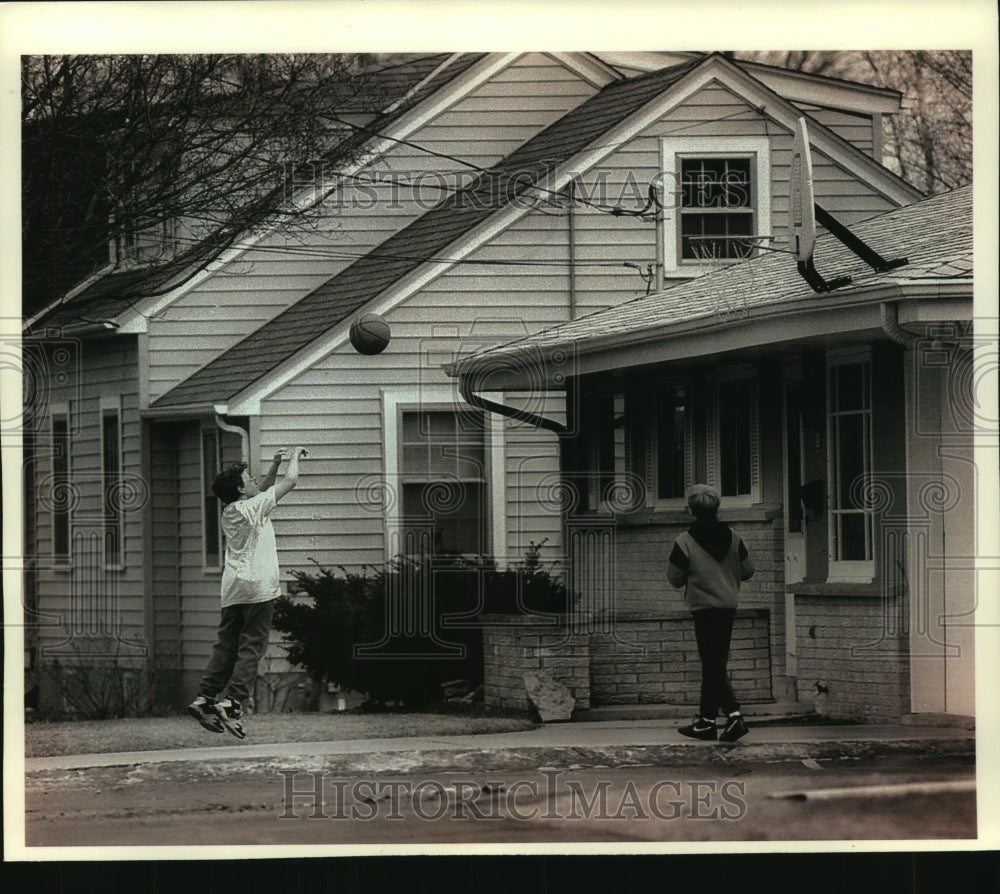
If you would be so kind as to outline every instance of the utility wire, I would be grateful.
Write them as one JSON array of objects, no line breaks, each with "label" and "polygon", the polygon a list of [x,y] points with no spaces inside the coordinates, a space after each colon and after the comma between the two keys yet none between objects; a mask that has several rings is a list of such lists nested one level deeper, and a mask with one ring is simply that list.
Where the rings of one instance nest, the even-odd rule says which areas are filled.
[{"label": "utility wire", "polygon": [[[410,140],[393,136],[331,115],[331,120],[367,135],[407,146],[430,156],[447,160],[503,182],[521,184],[515,177],[499,168],[486,168],[467,159],[435,150]],[[609,205],[575,197],[574,201],[602,213],[617,217],[632,216],[646,220],[655,219],[662,213],[663,207],[656,197],[654,187],[650,185],[646,207],[638,211],[618,205]],[[452,264],[488,264],[500,266],[518,265],[549,266],[571,269],[579,267],[596,267],[619,268],[622,264],[607,262],[530,261],[477,260],[436,258]],[[670,136],[689,129],[736,118],[751,111],[763,116],[763,108],[752,107],[739,110],[712,121],[694,121],[666,132],[661,136]],[[377,255],[377,248],[356,254],[340,253],[340,259],[353,260],[367,256],[381,257],[388,259],[426,261],[431,258],[401,255]],[[531,183],[522,185],[524,190],[532,190],[555,198],[562,202],[568,198],[563,191],[554,190]],[[257,245],[252,248],[258,251],[284,251],[290,256],[301,255],[302,251],[273,248],[269,249]],[[338,176],[368,182],[363,176],[354,172],[334,171]],[[127,305],[133,308],[138,301],[152,295],[141,295]],[[590,147],[614,149],[619,143]],[[191,246],[199,244],[199,240],[190,239],[186,241]],[[334,190],[324,190],[324,197],[328,197]],[[464,190],[457,189],[447,197],[456,195]],[[475,185],[463,189],[471,193]],[[337,254],[327,254],[323,256],[337,258]],[[535,208],[543,213],[554,213]]]},{"label": "utility wire", "polygon": [[[334,116],[331,120],[371,136],[401,144],[434,157],[445,159],[466,167],[481,174],[509,181],[515,178],[498,168],[486,168],[476,163],[448,153],[444,153],[403,138],[397,138],[374,129],[338,118]],[[685,124],[666,132],[661,136],[671,136],[692,128],[729,120],[753,112],[763,116],[763,108],[752,107],[741,109],[711,121],[696,121]],[[618,206],[602,205],[581,198],[580,202],[602,212],[621,216],[621,210],[615,211]],[[525,189],[531,189],[564,199],[564,194],[560,191],[553,190],[533,184],[526,184]],[[595,148],[613,149],[621,144],[598,144]]]}]

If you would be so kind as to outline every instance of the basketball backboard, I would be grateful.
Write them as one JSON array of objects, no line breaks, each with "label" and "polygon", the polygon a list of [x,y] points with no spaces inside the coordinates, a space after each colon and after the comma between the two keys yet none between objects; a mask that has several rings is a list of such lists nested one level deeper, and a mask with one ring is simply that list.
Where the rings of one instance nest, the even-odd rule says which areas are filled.
[{"label": "basketball backboard", "polygon": [[811,258],[816,238],[816,226],[812,163],[807,123],[804,117],[800,117],[797,122],[791,161],[790,196],[790,229],[792,240],[792,246],[798,261],[805,262]]},{"label": "basketball backboard", "polygon": [[825,209],[815,203],[812,159],[808,126],[804,116],[797,120],[793,144],[790,176],[789,228],[799,273],[817,293],[824,293],[852,284],[851,276],[841,276],[827,281],[817,270],[813,260],[813,255],[817,234],[817,222],[844,245],[876,271],[884,272],[906,264],[906,258],[887,260],[874,249],[856,236]]}]

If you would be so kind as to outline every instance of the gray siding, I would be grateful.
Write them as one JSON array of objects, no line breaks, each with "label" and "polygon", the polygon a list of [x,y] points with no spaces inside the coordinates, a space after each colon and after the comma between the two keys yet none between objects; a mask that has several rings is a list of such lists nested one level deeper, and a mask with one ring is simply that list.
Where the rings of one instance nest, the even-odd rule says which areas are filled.
[{"label": "gray siding", "polygon": [[595,91],[592,87],[543,54],[530,53],[406,138],[412,145],[398,144],[368,166],[368,172],[390,180],[377,185],[352,181],[310,222],[266,236],[259,244],[178,299],[150,323],[150,399],[158,397],[206,363],[410,223],[442,197],[442,187],[449,191],[468,182],[478,168],[492,165]]},{"label": "gray siding", "polygon": [[[103,650],[110,641],[111,651],[134,657],[145,655],[145,646],[135,642],[145,636],[142,513],[148,491],[140,464],[140,425],[138,413],[137,350],[134,337],[74,342],[73,352],[77,359],[64,385],[58,379],[47,382],[49,404],[68,403],[70,414],[70,468],[75,504],[69,516],[73,553],[71,566],[58,568],[53,565],[51,418],[44,419],[33,480],[38,576],[38,607],[44,618],[38,633],[42,663]],[[105,568],[103,552],[103,508],[101,438],[101,398],[120,400],[122,492],[117,496],[123,509],[123,560],[121,568]]]},{"label": "gray siding", "polygon": [[[582,195],[598,204],[638,208],[645,199],[645,189],[661,171],[661,140],[675,136],[704,138],[705,151],[710,152],[712,138],[753,137],[768,138],[770,149],[770,229],[779,247],[789,234],[788,224],[792,135],[766,122],[750,105],[721,86],[707,86],[581,177]],[[574,217],[576,239],[573,254],[576,261],[575,288],[579,315],[644,293],[645,285],[635,271],[622,266],[627,260],[644,267],[656,261],[655,224],[630,216],[614,217],[605,209],[581,206]],[[896,205],[819,153],[813,153],[815,199],[846,225],[892,209]]]},{"label": "gray siding", "polygon": [[[661,170],[661,139],[677,132],[707,138],[746,135],[769,138],[772,164],[770,183],[773,232],[785,233],[791,135],[777,134],[750,106],[726,89],[709,85],[583,176],[585,195],[601,208],[581,204],[572,213],[544,203],[385,315],[394,332],[389,349],[374,358],[361,357],[344,344],[264,402],[261,427],[262,456],[278,445],[301,442],[314,447],[314,457],[307,462],[302,484],[283,509],[279,538],[285,567],[305,567],[310,559],[353,567],[384,560],[383,514],[363,499],[367,489],[383,475],[386,445],[382,424],[382,394],[423,388],[454,389],[440,368],[456,352],[463,353],[544,329],[576,316],[643,295],[646,284],[624,262],[652,263],[655,258],[655,228],[651,222],[608,214],[609,204],[630,203]],[[514,556],[546,538],[559,553],[559,510],[551,504],[549,483],[558,463],[555,437],[505,423],[505,479],[508,552]],[[816,162],[817,193],[831,211],[847,219],[887,208],[889,204],[820,156]]]},{"label": "gray siding", "polygon": [[856,114],[837,109],[833,109],[799,103],[796,105],[813,118],[870,156],[873,152],[873,123],[870,115]]}]

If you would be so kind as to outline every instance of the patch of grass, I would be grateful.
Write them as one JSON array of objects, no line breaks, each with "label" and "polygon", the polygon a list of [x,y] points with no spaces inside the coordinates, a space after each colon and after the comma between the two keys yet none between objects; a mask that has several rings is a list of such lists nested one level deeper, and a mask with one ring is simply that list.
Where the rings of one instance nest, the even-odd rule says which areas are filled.
[{"label": "patch of grass", "polygon": [[25,755],[30,758],[76,754],[142,751],[226,745],[353,740],[418,736],[442,736],[498,733],[532,729],[538,725],[527,719],[516,717],[413,713],[402,711],[378,713],[348,711],[343,713],[271,713],[248,716],[244,723],[249,735],[242,742],[227,734],[214,734],[201,728],[191,717],[183,716],[116,719],[103,721],[33,722],[25,724]]}]

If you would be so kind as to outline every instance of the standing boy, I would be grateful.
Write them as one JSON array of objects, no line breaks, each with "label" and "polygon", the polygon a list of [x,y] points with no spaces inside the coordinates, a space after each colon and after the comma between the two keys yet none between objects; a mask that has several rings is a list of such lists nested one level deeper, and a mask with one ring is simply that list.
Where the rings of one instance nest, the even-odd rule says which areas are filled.
[{"label": "standing boy", "polygon": [[[678,537],[668,559],[667,578],[674,587],[684,588],[686,602],[694,618],[696,638],[702,671],[699,714],[691,724],[678,730],[684,735],[696,739],[734,742],[746,734],[747,729],[729,679],[727,670],[732,630],[741,582],[750,578],[756,570],[741,537],[717,518],[721,498],[719,491],[707,485],[698,484],[687,491],[688,510],[695,522]],[[717,730],[716,717],[720,709],[727,719],[720,735]]]},{"label": "standing boy", "polygon": [[[275,599],[281,594],[275,537],[270,516],[277,502],[297,485],[300,459],[308,454],[303,448],[297,447],[290,453],[285,449],[278,451],[260,488],[244,462],[219,473],[212,484],[213,493],[224,503],[221,526],[226,539],[225,561],[221,589],[222,612],[217,639],[200,685],[200,693],[187,710],[204,728],[221,733],[225,728],[240,739],[246,737],[241,723],[243,702],[249,697],[256,678],[259,662],[268,645]],[[285,476],[275,484],[278,468],[284,458],[290,458]]]}]

